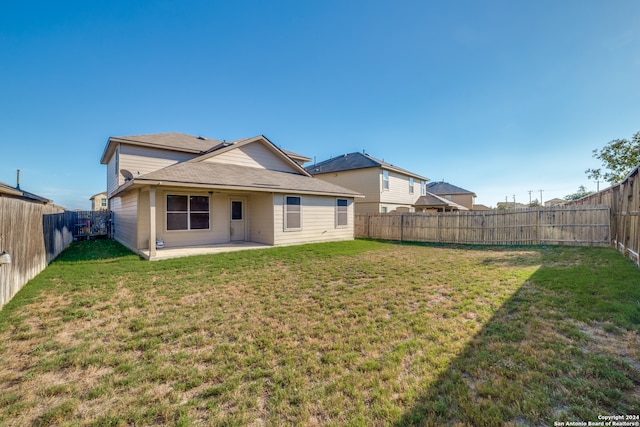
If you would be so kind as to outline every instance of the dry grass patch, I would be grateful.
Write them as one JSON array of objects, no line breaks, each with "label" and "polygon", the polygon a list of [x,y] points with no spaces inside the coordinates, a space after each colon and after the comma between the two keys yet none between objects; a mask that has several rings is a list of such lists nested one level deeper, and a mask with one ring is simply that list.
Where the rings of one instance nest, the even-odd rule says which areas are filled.
[{"label": "dry grass patch", "polygon": [[[639,384],[637,340],[640,321],[640,273],[614,251],[588,248],[505,248],[441,247],[357,241],[232,253],[147,263],[139,260],[114,242],[76,243],[23,290],[0,314],[0,355],[6,362],[0,368],[0,422],[8,425],[51,424],[90,425],[388,425],[460,423],[477,425],[544,424],[561,417],[578,418],[597,413],[640,412],[636,399]],[[614,352],[608,338],[623,346]],[[586,397],[576,398],[578,387]]]}]

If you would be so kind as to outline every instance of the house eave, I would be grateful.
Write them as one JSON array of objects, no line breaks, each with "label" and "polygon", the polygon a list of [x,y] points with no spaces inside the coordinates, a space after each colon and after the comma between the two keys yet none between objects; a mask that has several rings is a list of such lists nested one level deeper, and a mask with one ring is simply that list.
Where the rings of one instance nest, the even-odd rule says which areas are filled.
[{"label": "house eave", "polygon": [[155,186],[193,188],[223,191],[239,191],[290,194],[319,195],[337,197],[365,198],[364,195],[357,193],[331,192],[323,191],[303,190],[294,188],[276,187],[259,185],[252,186],[240,185],[220,185],[205,183],[200,183],[165,180],[151,180],[140,178],[136,178],[126,183],[113,192],[111,198],[132,189],[148,186]]}]

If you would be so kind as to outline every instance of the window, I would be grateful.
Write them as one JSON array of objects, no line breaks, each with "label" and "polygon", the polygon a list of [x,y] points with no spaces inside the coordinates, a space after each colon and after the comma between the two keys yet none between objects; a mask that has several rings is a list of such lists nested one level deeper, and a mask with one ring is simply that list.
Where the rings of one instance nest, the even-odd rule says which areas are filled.
[{"label": "window", "polygon": [[209,196],[167,195],[167,215],[166,220],[167,226],[167,230],[204,230],[209,229]]},{"label": "window", "polygon": [[385,190],[389,190],[389,172],[385,170],[383,170],[383,189]]},{"label": "window", "polygon": [[348,199],[336,199],[336,227],[343,227],[348,225]]},{"label": "window", "polygon": [[381,213],[387,213],[387,207],[383,206],[382,208],[381,206]]},{"label": "window", "polygon": [[108,199],[104,198],[102,199],[101,200],[101,206],[103,207],[107,207],[107,200]]},{"label": "window", "polygon": [[242,201],[232,201],[231,204],[231,220],[234,221],[241,221],[243,218],[243,205]]},{"label": "window", "polygon": [[426,181],[421,181],[421,196],[426,196]]},{"label": "window", "polygon": [[285,196],[285,201],[284,230],[301,230],[301,196]]},{"label": "window", "polygon": [[410,177],[409,180],[409,194],[414,194],[414,178]]}]

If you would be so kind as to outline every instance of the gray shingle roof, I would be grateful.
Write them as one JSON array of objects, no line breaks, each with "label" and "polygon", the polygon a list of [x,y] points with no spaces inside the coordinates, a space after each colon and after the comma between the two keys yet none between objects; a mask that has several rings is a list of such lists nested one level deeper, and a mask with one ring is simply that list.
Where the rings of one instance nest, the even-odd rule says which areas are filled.
[{"label": "gray shingle roof", "polygon": [[438,196],[434,194],[427,192],[425,196],[419,197],[414,204],[414,206],[419,207],[451,207],[460,210],[468,210],[468,208],[456,203]]},{"label": "gray shingle roof", "polygon": [[7,184],[0,182],[0,193],[6,194],[8,195],[20,197],[34,201],[46,204],[48,203],[52,203],[52,200],[43,197],[11,186]]},{"label": "gray shingle roof", "polygon": [[326,160],[307,167],[306,169],[310,174],[315,175],[325,173],[330,173],[344,171],[377,167],[394,171],[423,180],[428,181],[428,179],[419,175],[370,156],[370,155],[357,152],[354,152]]},{"label": "gray shingle roof", "polygon": [[475,195],[475,193],[453,185],[446,182],[432,182],[427,184],[427,190],[431,193],[438,195],[443,195],[466,194],[471,194]]},{"label": "gray shingle roof", "polygon": [[171,149],[176,149],[199,153],[204,152],[217,145],[222,143],[222,141],[202,137],[172,132],[171,133],[151,134],[132,136],[116,136],[109,139],[118,142],[122,142],[137,143],[145,145],[154,146]]},{"label": "gray shingle roof", "polygon": [[318,194],[325,194],[358,197],[362,195],[352,190],[318,179],[298,174],[227,164],[204,162],[186,162],[170,166],[154,172],[135,178],[134,182],[142,183],[146,181],[161,181],[165,184],[175,183],[181,185],[202,185],[215,187],[233,188],[256,191],[263,191],[283,193],[288,192],[296,192]]}]

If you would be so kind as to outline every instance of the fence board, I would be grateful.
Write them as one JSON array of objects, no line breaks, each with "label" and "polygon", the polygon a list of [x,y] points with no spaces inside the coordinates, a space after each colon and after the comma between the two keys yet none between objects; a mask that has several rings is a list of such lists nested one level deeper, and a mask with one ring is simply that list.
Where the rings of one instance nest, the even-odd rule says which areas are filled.
[{"label": "fence board", "polygon": [[0,197],[0,252],[7,252],[11,257],[11,264],[0,264],[0,307],[7,303],[26,283],[38,274],[70,244],[74,238],[75,227],[78,222],[78,217],[91,218],[91,234],[108,234],[108,212],[89,213],[65,211],[61,208],[53,206],[30,202],[15,198]]},{"label": "fence board", "polygon": [[409,241],[476,244],[564,244],[604,246],[610,244],[610,210],[608,206],[579,206],[571,207],[553,206],[555,207],[493,211],[443,213],[355,214],[355,227],[356,237]]},{"label": "fence board", "polygon": [[612,245],[636,262],[640,267],[640,194],[639,165],[620,183],[607,188],[599,192],[568,203],[571,206],[580,206],[591,205],[596,203],[608,205],[611,209],[611,233]]}]

